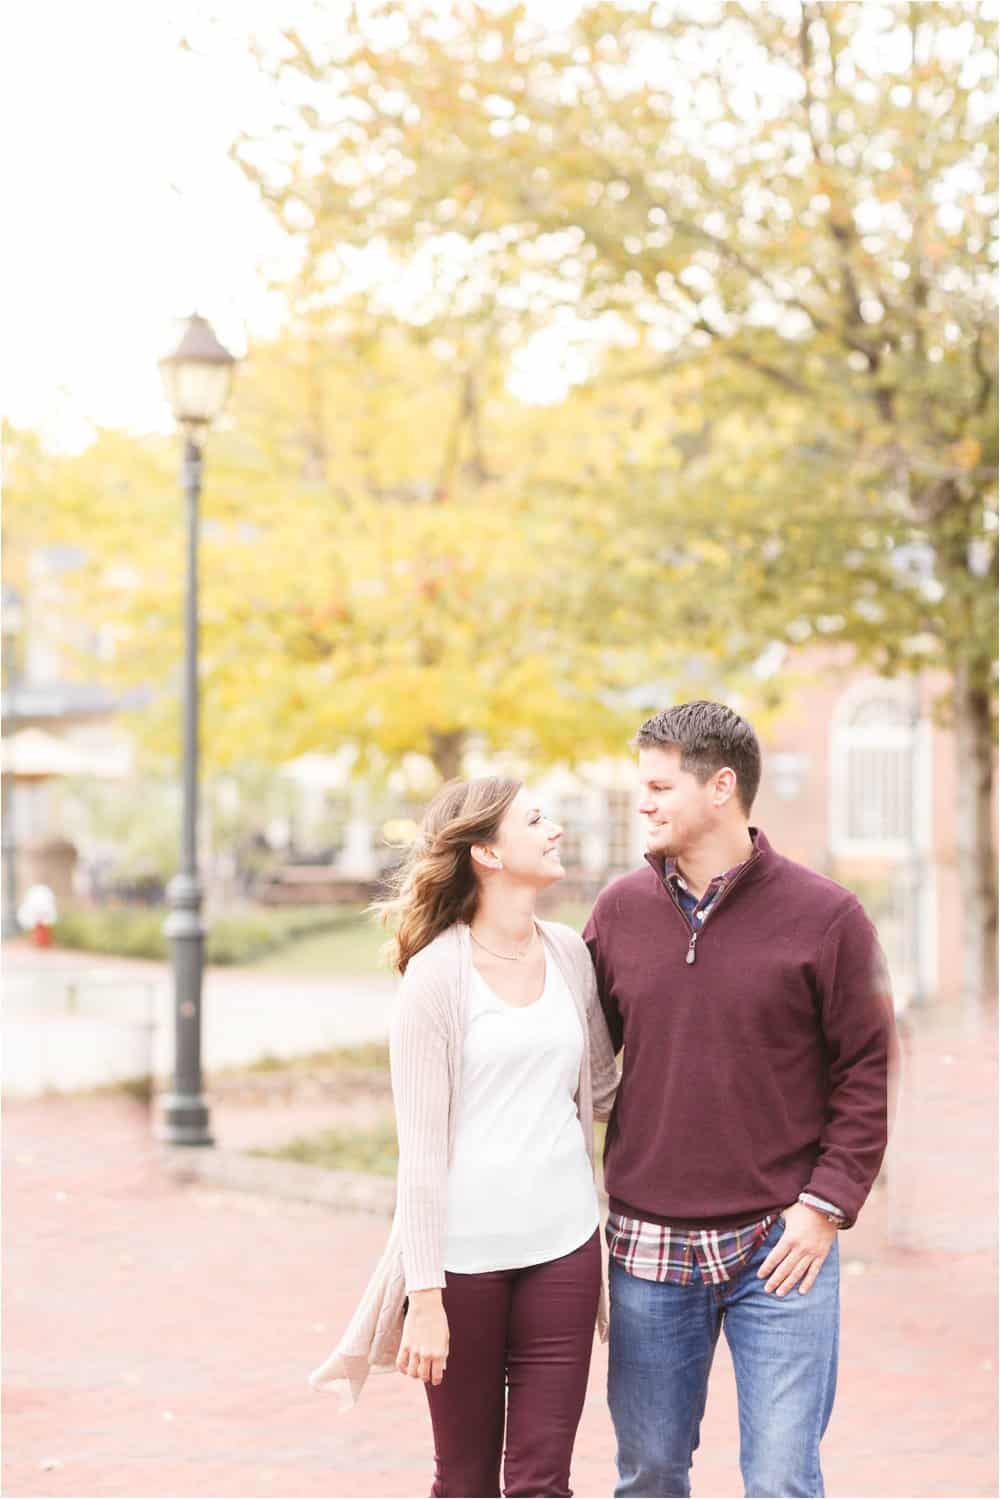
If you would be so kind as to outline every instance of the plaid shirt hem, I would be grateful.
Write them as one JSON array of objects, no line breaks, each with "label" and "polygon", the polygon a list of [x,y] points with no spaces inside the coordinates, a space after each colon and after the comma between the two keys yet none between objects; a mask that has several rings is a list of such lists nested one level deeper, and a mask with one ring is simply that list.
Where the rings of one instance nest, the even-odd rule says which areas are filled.
[{"label": "plaid shirt hem", "polygon": [[775,1213],[735,1230],[679,1230],[610,1213],[605,1230],[610,1256],[628,1273],[638,1278],[680,1285],[691,1284],[697,1267],[704,1282],[716,1285],[726,1283],[742,1271],[776,1219]]}]

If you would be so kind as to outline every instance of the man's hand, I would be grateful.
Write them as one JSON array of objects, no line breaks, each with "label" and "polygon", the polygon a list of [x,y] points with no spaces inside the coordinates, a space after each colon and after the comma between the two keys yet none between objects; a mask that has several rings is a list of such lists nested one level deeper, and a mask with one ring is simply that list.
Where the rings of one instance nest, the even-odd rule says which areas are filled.
[{"label": "man's hand", "polygon": [[404,1323],[401,1345],[396,1361],[396,1368],[402,1373],[437,1386],[441,1384],[446,1366],[449,1343],[449,1329],[440,1289],[428,1289],[409,1293],[409,1306]]},{"label": "man's hand", "polygon": [[838,1230],[822,1213],[797,1201],[784,1211],[785,1231],[757,1272],[759,1278],[769,1277],[763,1289],[783,1298],[798,1284],[799,1293],[804,1295],[811,1289],[826,1258]]}]

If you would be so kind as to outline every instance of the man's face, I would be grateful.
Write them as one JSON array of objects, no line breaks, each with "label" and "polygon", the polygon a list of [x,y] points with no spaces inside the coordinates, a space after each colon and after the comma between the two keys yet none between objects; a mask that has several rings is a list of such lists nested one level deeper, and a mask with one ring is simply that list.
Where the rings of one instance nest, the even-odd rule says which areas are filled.
[{"label": "man's face", "polygon": [[639,810],[646,820],[646,852],[668,858],[683,858],[685,851],[694,847],[717,824],[713,806],[714,776],[703,783],[692,773],[681,768],[681,752],[674,748],[649,747],[640,749],[638,758],[640,785]]}]

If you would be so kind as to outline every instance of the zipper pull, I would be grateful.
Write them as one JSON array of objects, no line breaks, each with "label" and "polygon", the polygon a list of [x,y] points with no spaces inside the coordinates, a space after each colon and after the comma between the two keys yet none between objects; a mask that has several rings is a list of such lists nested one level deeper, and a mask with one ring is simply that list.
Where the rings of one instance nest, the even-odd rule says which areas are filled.
[{"label": "zipper pull", "polygon": [[697,930],[692,932],[687,951],[685,961],[688,965],[694,964],[696,957],[696,944],[699,933]]}]

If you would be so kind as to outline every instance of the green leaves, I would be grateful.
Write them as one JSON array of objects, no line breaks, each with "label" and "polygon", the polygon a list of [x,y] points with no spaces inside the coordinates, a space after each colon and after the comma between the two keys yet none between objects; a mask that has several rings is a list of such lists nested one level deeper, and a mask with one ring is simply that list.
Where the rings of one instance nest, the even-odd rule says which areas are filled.
[{"label": "green leaves", "polygon": [[[563,33],[514,9],[466,6],[444,25],[435,6],[355,10],[335,38],[290,31],[258,39],[258,63],[279,85],[272,129],[238,141],[234,154],[302,251],[281,336],[254,349],[237,385],[230,433],[214,437],[208,456],[202,567],[205,753],[225,765],[254,745],[268,759],[351,740],[391,760],[473,733],[542,761],[620,747],[637,700],[711,683],[763,695],[752,665],[774,642],[836,641],[885,671],[957,666],[994,692],[996,621],[996,330],[992,307],[996,155],[988,87],[993,31],[973,4],[627,7],[589,3]],[[44,495],[65,534],[85,535],[90,561],[77,602],[115,625],[120,676],[163,684],[141,727],[160,746],[172,732],[172,671],[179,654],[179,524],[172,445],[103,435],[91,453],[55,465],[28,443],[12,472],[11,535]],[[537,358],[537,335],[566,343],[571,372],[542,407],[516,401],[507,383],[517,360]]]}]

